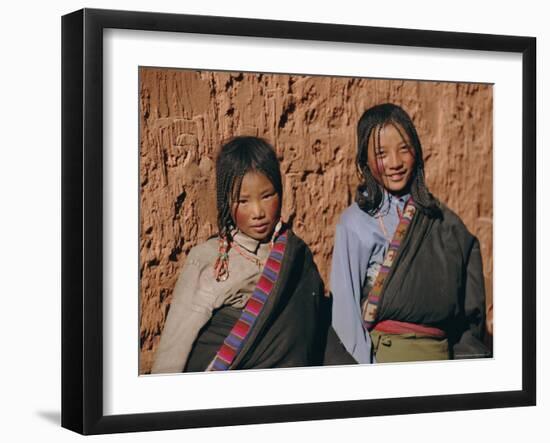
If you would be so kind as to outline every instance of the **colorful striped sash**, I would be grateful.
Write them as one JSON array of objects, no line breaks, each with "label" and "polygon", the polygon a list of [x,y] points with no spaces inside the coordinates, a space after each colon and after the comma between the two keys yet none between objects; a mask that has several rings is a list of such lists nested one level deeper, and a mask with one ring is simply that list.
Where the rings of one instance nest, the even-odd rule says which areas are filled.
[{"label": "colorful striped sash", "polygon": [[212,361],[205,371],[220,371],[227,370],[233,362],[235,358],[242,349],[257,319],[269,297],[278,278],[287,242],[287,232],[282,232],[275,241],[263,269],[257,284],[240,317],[225,340]]},{"label": "colorful striped sash", "polygon": [[363,312],[363,323],[367,330],[371,331],[376,322],[381,295],[384,282],[391,269],[400,246],[408,230],[411,221],[416,211],[416,208],[411,197],[406,204],[398,226],[390,243],[383,262],[378,273],[372,288],[367,297],[367,301],[364,305]]}]

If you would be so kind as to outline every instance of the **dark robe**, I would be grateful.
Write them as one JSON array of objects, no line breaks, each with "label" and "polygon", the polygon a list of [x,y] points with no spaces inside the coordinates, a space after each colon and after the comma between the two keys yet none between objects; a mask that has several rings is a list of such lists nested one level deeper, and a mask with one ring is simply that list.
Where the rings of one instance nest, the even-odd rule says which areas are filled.
[{"label": "dark robe", "polygon": [[394,320],[438,327],[447,333],[451,350],[450,358],[467,358],[486,357],[491,354],[483,343],[485,327],[485,294],[480,247],[477,238],[470,233],[457,215],[441,204],[442,217],[428,217],[418,209],[383,286],[377,321]]},{"label": "dark robe", "polygon": [[[313,366],[322,365],[326,358],[330,364],[344,364],[355,362],[338,342],[331,326],[331,304],[329,299],[324,296],[324,286],[310,251],[301,239],[290,231],[278,278],[272,292],[257,319],[242,349],[235,358],[229,369],[252,369]],[[189,356],[185,371],[190,372],[204,371],[214,357],[240,316],[242,310],[227,306],[215,311],[210,321],[202,328]],[[324,356],[328,348],[328,357]]]}]

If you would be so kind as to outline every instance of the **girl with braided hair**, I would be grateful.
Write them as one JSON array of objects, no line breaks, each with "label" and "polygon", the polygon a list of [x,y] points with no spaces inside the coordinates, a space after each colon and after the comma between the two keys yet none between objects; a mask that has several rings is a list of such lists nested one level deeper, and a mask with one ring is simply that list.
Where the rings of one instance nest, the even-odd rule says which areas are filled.
[{"label": "girl with braided hair", "polygon": [[412,120],[402,108],[387,102],[368,109],[359,120],[357,128],[358,146],[356,165],[362,180],[356,194],[356,201],[344,211],[336,228],[331,274],[331,290],[333,297],[332,325],[342,344],[358,363],[433,360],[485,357],[490,355],[483,343],[485,328],[485,293],[479,242],[467,229],[461,219],[428,191],[424,178],[424,166],[421,144]]},{"label": "girl with braided hair", "polygon": [[323,284],[309,249],[280,218],[283,193],[279,163],[272,146],[264,140],[256,137],[236,137],[222,147],[216,162],[217,205],[219,234],[191,250],[175,287],[173,297],[152,369],[152,373],[305,366],[322,364],[327,334],[330,323],[330,307],[324,294]]}]

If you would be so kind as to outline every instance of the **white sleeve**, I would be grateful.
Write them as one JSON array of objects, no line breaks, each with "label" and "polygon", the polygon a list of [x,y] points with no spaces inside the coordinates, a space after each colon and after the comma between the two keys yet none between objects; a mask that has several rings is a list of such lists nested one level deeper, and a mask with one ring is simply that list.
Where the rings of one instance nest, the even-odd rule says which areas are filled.
[{"label": "white sleeve", "polygon": [[185,367],[190,352],[199,332],[212,316],[214,301],[214,297],[201,282],[205,277],[206,269],[201,269],[198,263],[190,255],[178,279],[173,292],[173,297],[157,351],[151,373],[165,373],[182,372]]}]

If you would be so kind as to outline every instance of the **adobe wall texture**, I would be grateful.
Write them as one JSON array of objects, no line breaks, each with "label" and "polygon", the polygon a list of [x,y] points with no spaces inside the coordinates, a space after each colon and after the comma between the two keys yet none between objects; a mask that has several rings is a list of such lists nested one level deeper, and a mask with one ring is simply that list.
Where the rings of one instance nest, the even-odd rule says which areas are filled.
[{"label": "adobe wall texture", "polygon": [[488,300],[492,302],[492,130],[492,85],[309,76],[219,72],[140,68],[140,199],[141,203],[140,264],[141,291],[140,296],[140,374],[149,372],[171,299],[172,288],[191,248],[216,232],[215,183],[214,169],[216,153],[222,141],[237,135],[257,135],[265,138],[274,145],[281,163],[284,187],[283,218],[294,217],[294,230],[310,247],[323,278],[328,282],[334,230],[340,213],[352,202],[358,181],[354,164],[356,146],[355,127],[363,111],[381,102],[392,102],[403,107],[413,119],[423,145],[427,183],[432,193],[459,214],[471,232],[480,238]]}]

